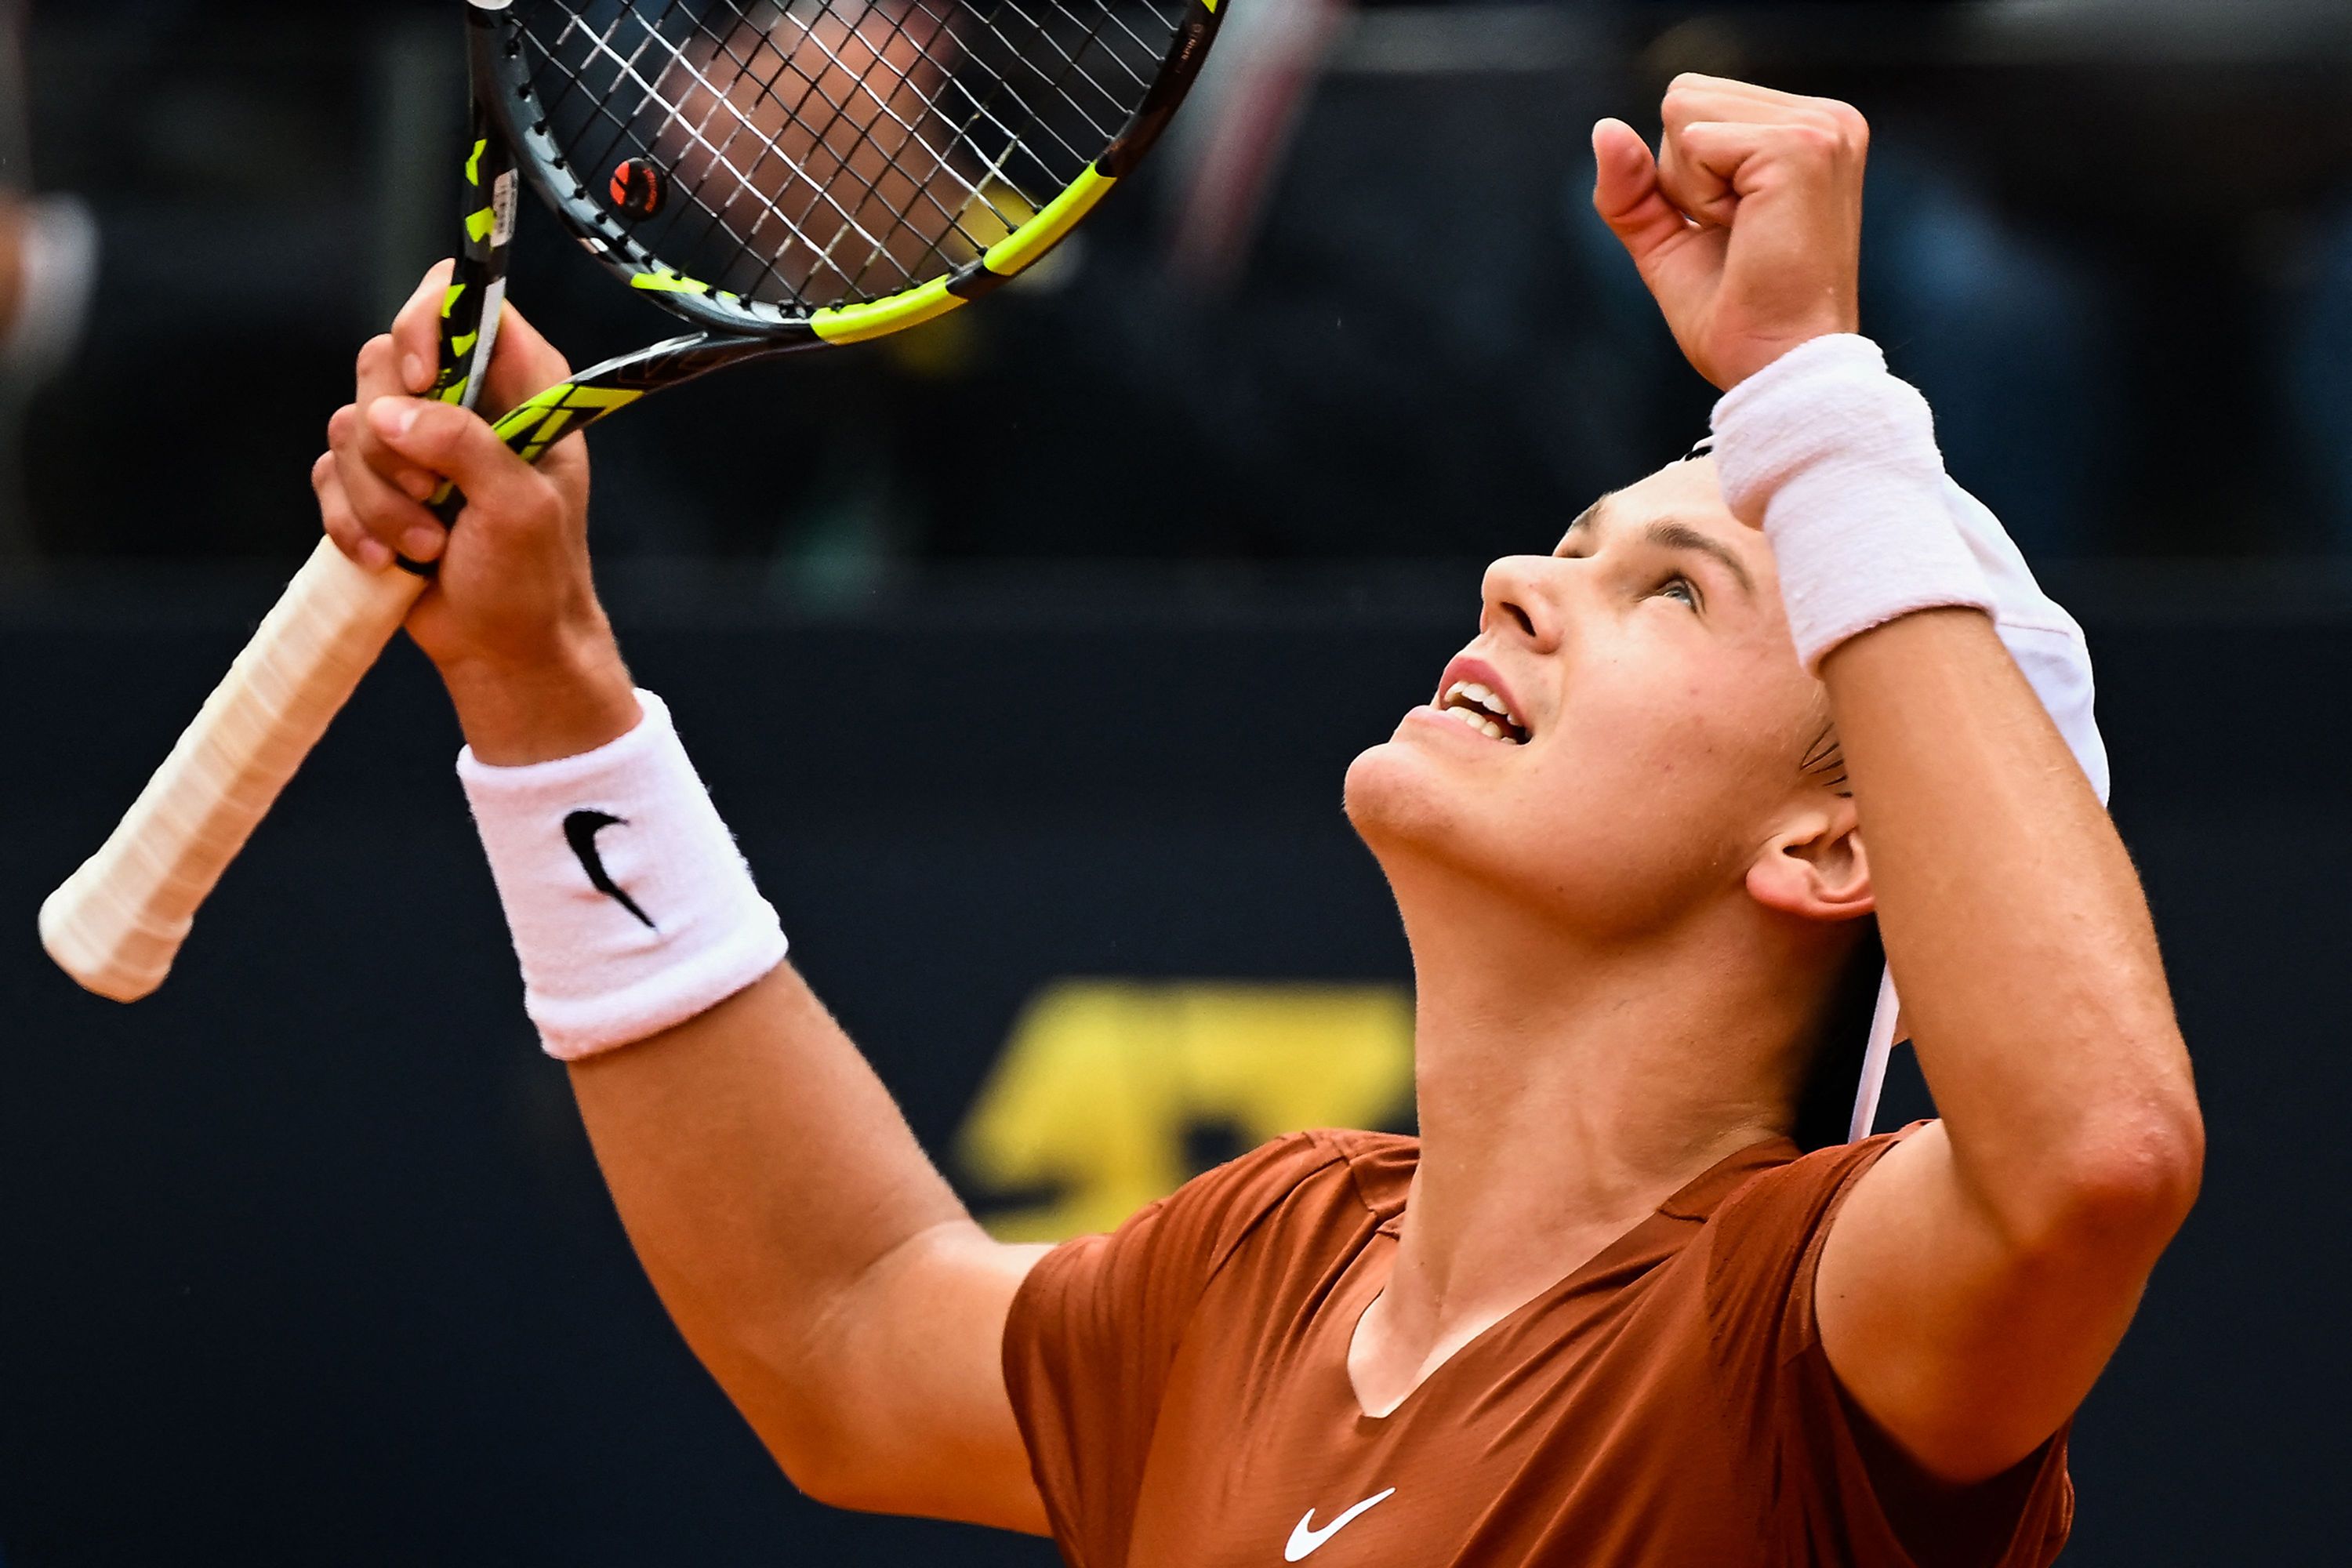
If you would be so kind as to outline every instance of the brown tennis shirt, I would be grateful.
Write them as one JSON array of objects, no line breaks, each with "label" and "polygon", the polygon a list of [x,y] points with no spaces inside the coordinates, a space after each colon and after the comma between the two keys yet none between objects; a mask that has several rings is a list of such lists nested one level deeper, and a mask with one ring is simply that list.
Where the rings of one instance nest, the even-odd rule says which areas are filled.
[{"label": "brown tennis shirt", "polygon": [[1812,1277],[1839,1199],[1894,1140],[1887,1136],[1802,1156],[1786,1141],[1746,1149],[1694,1181],[1606,1249],[1457,1352],[1385,1418],[1362,1414],[1346,1368],[1353,1329],[1386,1278],[1417,1156],[1414,1140],[1355,1132],[1308,1132],[1280,1141],[1202,1177],[1109,1235],[1067,1243],[1039,1263],[1017,1296],[1004,1338],[1005,1377],[1059,1545],[1073,1568],[1245,1568],[1312,1560],[1316,1567],[1558,1564],[1589,1568],[2040,1566],[2054,1560],[2072,1519],[2063,1433],[2011,1474],[1955,1496],[1927,1487],[1842,1395],[1814,1327]]}]

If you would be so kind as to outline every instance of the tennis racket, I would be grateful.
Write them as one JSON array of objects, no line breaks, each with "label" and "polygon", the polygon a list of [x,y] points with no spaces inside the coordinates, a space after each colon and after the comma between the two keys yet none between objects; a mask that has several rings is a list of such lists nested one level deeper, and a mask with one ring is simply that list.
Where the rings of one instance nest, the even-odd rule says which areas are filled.
[{"label": "tennis racket", "polygon": [[[1199,72],[1220,20],[1217,0],[467,0],[472,123],[466,165],[465,243],[443,304],[436,397],[471,406],[495,343],[521,182],[530,184],[583,247],[620,280],[688,325],[688,332],[597,365],[504,413],[496,430],[525,459],[651,393],[740,362],[874,339],[939,318],[997,287],[1048,253],[1147,153]],[[43,903],[39,925],[47,952],[87,989],[125,1003],[149,994],[165,977],[200,905],[428,584],[429,567],[366,572],[322,541],[106,843]],[[464,500],[446,488],[431,505],[452,522]]]}]

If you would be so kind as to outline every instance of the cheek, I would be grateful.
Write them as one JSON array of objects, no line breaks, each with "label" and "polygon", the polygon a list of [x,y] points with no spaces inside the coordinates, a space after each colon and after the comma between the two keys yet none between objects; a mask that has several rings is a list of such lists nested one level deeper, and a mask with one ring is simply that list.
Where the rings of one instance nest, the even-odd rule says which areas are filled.
[{"label": "cheek", "polygon": [[1774,724],[1784,692],[1755,661],[1732,655],[1703,660],[1683,647],[1644,647],[1586,664],[1538,741],[1487,768],[1407,742],[1376,746],[1356,759],[1345,781],[1348,815],[1370,848],[1434,856],[1496,887],[1509,887],[1578,921],[1630,931],[1655,925],[1739,880],[1749,857],[1769,764],[1785,764],[1785,735]]},{"label": "cheek", "polygon": [[1743,857],[1766,783],[1765,770],[1785,752],[1782,730],[1774,723],[1779,693],[1740,660],[1706,664],[1654,658],[1618,672],[1620,680],[1590,682],[1566,704],[1562,724],[1531,749],[1516,807],[1531,822],[1540,822],[1543,841],[1580,840],[1669,883],[1721,873]]},{"label": "cheek", "polygon": [[1559,721],[1529,759],[1549,782],[1591,805],[1638,815],[1646,800],[1660,806],[1721,778],[1728,739],[1720,717],[1731,707],[1717,672],[1639,648],[1634,656],[1589,669],[1569,692]]}]

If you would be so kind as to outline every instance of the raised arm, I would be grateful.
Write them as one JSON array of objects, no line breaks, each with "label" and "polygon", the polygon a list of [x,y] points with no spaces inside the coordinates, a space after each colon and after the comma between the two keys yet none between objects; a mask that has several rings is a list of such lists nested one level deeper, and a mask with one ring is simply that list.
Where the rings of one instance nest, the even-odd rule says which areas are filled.
[{"label": "raised arm", "polygon": [[2141,889],[2106,814],[1984,616],[1962,610],[1910,615],[1844,643],[1823,665],[1862,811],[1882,924],[1916,1050],[1941,1119],[1893,1151],[1858,1184],[1830,1236],[1818,1285],[1823,1340],[1851,1393],[1932,1469],[1958,1481],[1996,1474],[2031,1451],[2074,1412],[2123,1336],[2150,1271],[2195,1198],[2202,1138],[2190,1076]]},{"label": "raised arm", "polygon": [[[644,1267],[687,1340],[797,1486],[836,1506],[948,1518],[1043,1533],[1045,1522],[1003,1381],[1000,1346],[1012,1298],[1040,1249],[1001,1247],[978,1228],[922,1152],[881,1083],[797,974],[787,964],[664,1033],[574,1062],[572,1081],[601,1166]],[[362,351],[356,404],[337,413],[314,477],[327,529],[355,560],[381,567],[395,551],[441,564],[408,629],[443,674],[475,758],[498,769],[589,753],[636,728],[644,717],[591,581],[585,537],[587,462],[577,437],[558,445],[536,470],[511,456],[476,415],[414,396],[429,382],[440,281],[431,277],[390,334]],[[564,377],[562,358],[509,310],[484,405],[496,410]],[[469,497],[469,508],[446,538],[419,502],[446,474]]]},{"label": "raised arm", "polygon": [[[2196,1097],[2144,900],[2126,852],[2090,784],[1984,612],[1926,607],[1837,640],[1821,662],[1855,794],[1881,925],[1916,1047],[1942,1120],[1895,1147],[1859,1181],[1832,1226],[1815,1285],[1822,1344],[1848,1393],[1929,1471],[1956,1483],[1995,1476],[2033,1451],[2074,1412],[2120,1340],[2155,1262],[2195,1198],[2203,1149]],[[1669,95],[1660,158],[1622,124],[1598,128],[1599,208],[1631,250],[1694,363],[1727,393],[1816,338],[1857,331],[1854,299],[1866,128],[1850,107],[1705,78],[1682,78]],[[1787,426],[1813,477],[1809,499],[1755,490],[1731,498],[1747,521],[1771,521],[1796,620],[1790,545],[1772,505],[1843,507],[1848,542],[1895,529],[1920,547],[1886,559],[1888,575],[1906,574],[1949,542],[1932,537],[1941,473],[1923,428],[1909,447],[1864,429],[1842,451],[1843,424],[1860,404],[1832,400]],[[1771,465],[1727,450],[1720,411],[1718,449],[1729,492]],[[1875,398],[1865,363],[1838,395]],[[1822,574],[1825,593],[1863,592]],[[1866,516],[1872,503],[1906,515]]]}]

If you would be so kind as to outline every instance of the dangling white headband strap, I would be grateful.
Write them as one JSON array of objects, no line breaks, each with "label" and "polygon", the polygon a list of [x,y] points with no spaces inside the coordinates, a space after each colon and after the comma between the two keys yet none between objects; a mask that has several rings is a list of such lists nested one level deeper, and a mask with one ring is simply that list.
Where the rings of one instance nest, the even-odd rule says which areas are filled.
[{"label": "dangling white headband strap", "polygon": [[[1846,638],[1916,609],[1965,605],[1991,613],[2000,637],[2074,752],[2103,804],[2109,795],[2108,762],[2094,713],[2094,680],[2087,646],[2079,625],[2041,589],[2018,549],[1991,512],[1946,475],[1925,398],[1889,373],[1878,346],[1864,337],[1843,334],[1812,339],[1727,394],[1714,411],[1712,447],[1727,502],[1746,521],[1760,522],[1774,546],[1792,635],[1808,670]],[[1891,972],[1882,981],[1851,1121],[1851,1139],[1870,1134],[1895,1035],[1898,1004]]]}]

